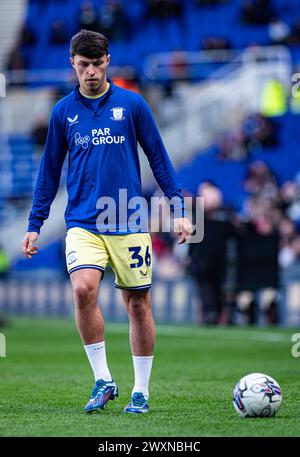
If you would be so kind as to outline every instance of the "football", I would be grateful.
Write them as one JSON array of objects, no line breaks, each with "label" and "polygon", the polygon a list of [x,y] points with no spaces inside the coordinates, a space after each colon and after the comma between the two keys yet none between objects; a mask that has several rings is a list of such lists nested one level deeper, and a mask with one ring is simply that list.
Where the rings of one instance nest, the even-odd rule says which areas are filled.
[{"label": "football", "polygon": [[242,418],[251,417],[273,417],[278,411],[282,401],[282,394],[280,386],[273,378],[268,375],[260,373],[252,373],[241,378],[236,385],[233,391],[233,404],[236,411]]}]

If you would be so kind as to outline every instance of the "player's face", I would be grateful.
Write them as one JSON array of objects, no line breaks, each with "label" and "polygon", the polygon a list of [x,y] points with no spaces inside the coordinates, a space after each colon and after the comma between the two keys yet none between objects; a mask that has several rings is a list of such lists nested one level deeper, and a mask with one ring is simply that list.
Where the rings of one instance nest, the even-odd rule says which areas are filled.
[{"label": "player's face", "polygon": [[95,95],[99,93],[104,92],[106,88],[106,72],[110,57],[105,55],[102,57],[95,59],[90,59],[86,57],[79,55],[75,55],[75,57],[71,59],[71,63],[75,70],[78,78],[81,90],[87,95]]}]

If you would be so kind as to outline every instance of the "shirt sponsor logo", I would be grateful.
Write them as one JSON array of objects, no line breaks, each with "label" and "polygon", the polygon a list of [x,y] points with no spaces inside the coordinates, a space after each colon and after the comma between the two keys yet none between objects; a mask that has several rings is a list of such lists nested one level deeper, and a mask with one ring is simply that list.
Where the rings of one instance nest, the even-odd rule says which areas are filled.
[{"label": "shirt sponsor logo", "polygon": [[84,149],[87,149],[90,141],[90,137],[87,135],[86,134],[83,138],[79,132],[76,132],[74,137],[75,141],[75,143],[77,146],[81,144]]},{"label": "shirt sponsor logo", "polygon": [[121,121],[125,119],[124,113],[125,109],[126,108],[119,107],[115,107],[111,109],[112,115],[111,119],[117,121]]},{"label": "shirt sponsor logo", "polygon": [[91,133],[91,137],[87,134],[83,136],[77,131],[74,136],[75,145],[84,147],[82,149],[87,149],[89,145],[90,141],[96,146],[100,145],[111,144],[121,144],[125,142],[125,136],[121,135],[112,135],[110,128],[103,128],[101,129],[92,129]]},{"label": "shirt sponsor logo", "polygon": [[114,143],[115,144],[121,144],[126,141],[125,140],[125,136],[119,135],[112,135],[110,128],[104,128],[100,129],[92,129],[92,145],[110,144]]}]

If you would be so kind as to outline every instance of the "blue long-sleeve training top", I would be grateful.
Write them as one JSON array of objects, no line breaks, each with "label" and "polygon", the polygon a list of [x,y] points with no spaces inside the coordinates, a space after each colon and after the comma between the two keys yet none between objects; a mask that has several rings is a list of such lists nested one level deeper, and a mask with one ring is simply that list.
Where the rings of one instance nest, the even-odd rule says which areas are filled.
[{"label": "blue long-sleeve training top", "polygon": [[[51,115],[47,139],[37,179],[32,208],[29,218],[28,231],[39,232],[43,223],[48,217],[51,205],[58,190],[62,167],[68,151],[68,175],[67,180],[68,202],[65,214],[67,228],[78,227],[97,233],[124,234],[132,232],[130,218],[137,223],[135,215],[148,211],[144,208],[140,211],[141,204],[134,207],[132,197],[143,197],[137,142],[140,144],[148,159],[153,173],[165,196],[171,199],[175,196],[174,217],[182,217],[184,213],[184,202],[175,171],[164,146],[151,112],[142,96],[119,87],[110,82],[109,90],[101,97],[96,99],[89,99],[81,95],[78,87],[55,105]],[[148,231],[147,224],[141,223],[140,232]],[[110,213],[115,204],[116,218]],[[120,200],[120,189],[125,189]],[[128,211],[124,211],[127,203],[130,207]]]}]

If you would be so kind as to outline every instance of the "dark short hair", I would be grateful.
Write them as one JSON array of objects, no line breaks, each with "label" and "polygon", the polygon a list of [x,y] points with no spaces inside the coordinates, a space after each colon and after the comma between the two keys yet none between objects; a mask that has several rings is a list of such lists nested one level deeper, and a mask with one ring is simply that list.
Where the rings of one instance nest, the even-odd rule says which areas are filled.
[{"label": "dark short hair", "polygon": [[102,57],[109,54],[109,46],[108,39],[103,35],[97,32],[92,31],[83,29],[76,34],[71,38],[70,45],[70,53],[73,58],[76,54],[81,55],[88,58],[94,59]]}]

